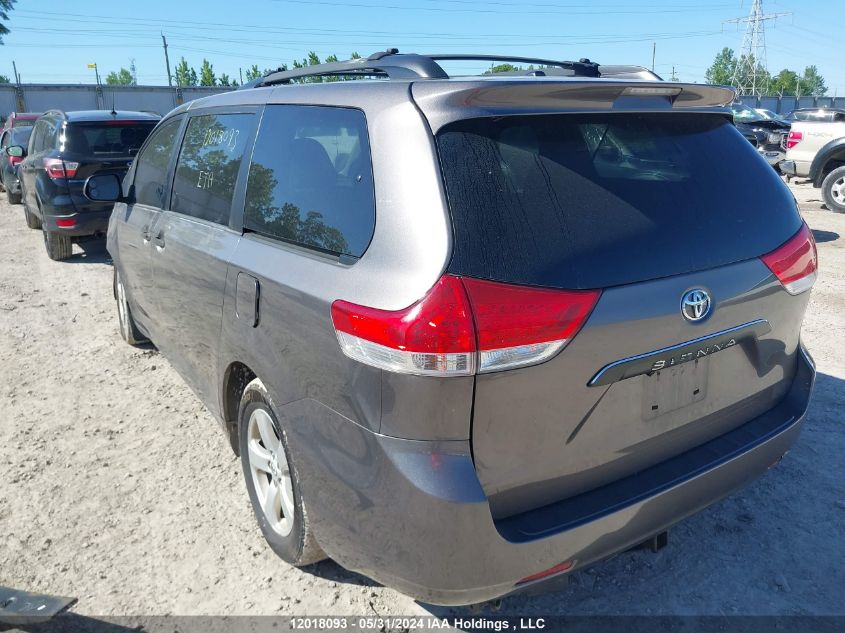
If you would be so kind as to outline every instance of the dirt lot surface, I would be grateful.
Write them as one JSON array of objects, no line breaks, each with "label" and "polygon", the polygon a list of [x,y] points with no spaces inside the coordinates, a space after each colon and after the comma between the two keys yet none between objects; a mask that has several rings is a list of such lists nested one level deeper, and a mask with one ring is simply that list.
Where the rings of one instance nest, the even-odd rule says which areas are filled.
[{"label": "dirt lot surface", "polygon": [[[130,348],[119,339],[112,289],[112,269],[102,244],[88,244],[64,264],[47,260],[40,232],[26,229],[21,206],[9,206],[4,199],[0,210],[0,585],[80,598],[74,610],[87,615],[197,614],[475,614],[479,609],[438,609],[421,604],[326,561],[308,570],[296,570],[279,561],[264,544],[252,515],[239,465],[209,414],[157,351]],[[794,450],[755,485],[672,529],[668,548],[659,553],[629,552],[575,574],[567,591],[538,597],[513,597],[504,601],[498,614],[845,614],[845,426],[845,217],[823,209],[818,190],[801,184],[792,186],[819,243],[821,267],[803,333],[819,367],[818,382],[805,430]]]}]

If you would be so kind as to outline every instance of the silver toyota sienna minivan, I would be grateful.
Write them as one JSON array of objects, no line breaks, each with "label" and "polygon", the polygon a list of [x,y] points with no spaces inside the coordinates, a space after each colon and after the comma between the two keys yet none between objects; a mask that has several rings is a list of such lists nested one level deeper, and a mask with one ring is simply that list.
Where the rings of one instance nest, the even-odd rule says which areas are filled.
[{"label": "silver toyota sienna minivan", "polygon": [[504,76],[448,77],[441,64],[452,57],[400,54],[393,50],[363,59],[272,73],[242,89],[181,105],[157,124],[121,185],[115,176],[94,176],[85,187],[91,199],[117,201],[108,230],[121,335],[131,344],[151,339],[219,420],[240,460],[257,522],[271,548],[289,564],[306,565],[326,557],[428,603],[465,604],[499,597],[567,574],[662,534],[668,527],[747,484],[777,462],[800,433],[814,378],[814,364],[800,341],[800,329],[817,269],[816,245],[787,188],[731,123],[729,88],[627,78],[593,63],[525,60],[547,68]]}]

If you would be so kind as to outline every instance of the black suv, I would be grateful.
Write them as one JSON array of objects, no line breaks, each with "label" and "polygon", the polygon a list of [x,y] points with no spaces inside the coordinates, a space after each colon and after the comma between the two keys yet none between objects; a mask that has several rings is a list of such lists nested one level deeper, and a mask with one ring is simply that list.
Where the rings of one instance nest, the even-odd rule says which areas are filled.
[{"label": "black suv", "polygon": [[105,233],[112,207],[111,203],[93,202],[82,195],[85,179],[96,174],[110,173],[122,178],[146,138],[161,117],[149,113],[125,111],[88,111],[66,112],[53,110],[45,113],[36,122],[26,150],[19,146],[8,148],[9,155],[18,154],[25,157],[19,167],[22,198],[27,224],[31,228],[42,228],[47,251],[50,259],[61,260],[70,256],[74,238]]}]

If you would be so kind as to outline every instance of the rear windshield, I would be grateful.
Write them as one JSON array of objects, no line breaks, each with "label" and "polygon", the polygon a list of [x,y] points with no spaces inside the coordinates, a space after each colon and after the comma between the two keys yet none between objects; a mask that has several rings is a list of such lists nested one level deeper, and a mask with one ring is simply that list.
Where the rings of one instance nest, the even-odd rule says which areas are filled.
[{"label": "rear windshield", "polygon": [[82,154],[97,155],[110,155],[130,156],[136,154],[146,138],[155,126],[156,121],[143,122],[135,121],[104,121],[106,122],[74,123],[68,125],[65,131],[64,151]]},{"label": "rear windshield", "polygon": [[454,227],[455,243],[449,272],[500,281],[563,288],[600,288],[681,274],[752,258],[774,250],[801,227],[794,199],[776,174],[724,116],[673,113],[667,114],[534,115],[463,120],[444,127],[436,136]]}]

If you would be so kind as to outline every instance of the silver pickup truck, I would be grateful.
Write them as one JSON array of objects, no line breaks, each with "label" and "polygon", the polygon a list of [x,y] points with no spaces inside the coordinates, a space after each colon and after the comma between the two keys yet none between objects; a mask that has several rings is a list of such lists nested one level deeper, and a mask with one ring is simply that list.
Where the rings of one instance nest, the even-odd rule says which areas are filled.
[{"label": "silver pickup truck", "polygon": [[808,177],[816,188],[821,188],[824,200],[830,210],[845,213],[845,112],[836,112],[832,121],[793,121],[786,143],[786,159],[779,164],[781,172],[788,176]]}]

